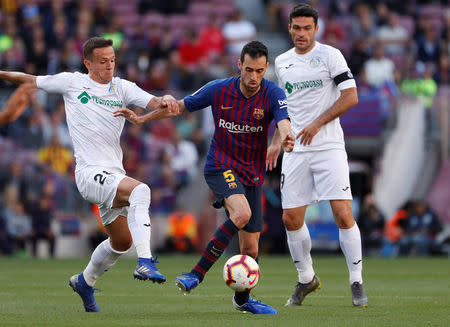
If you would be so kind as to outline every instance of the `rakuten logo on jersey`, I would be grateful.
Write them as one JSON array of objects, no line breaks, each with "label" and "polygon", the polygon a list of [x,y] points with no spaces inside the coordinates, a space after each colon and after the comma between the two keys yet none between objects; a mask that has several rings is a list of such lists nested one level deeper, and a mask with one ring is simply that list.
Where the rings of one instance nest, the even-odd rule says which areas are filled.
[{"label": "rakuten logo on jersey", "polygon": [[234,122],[227,122],[223,119],[219,119],[219,127],[224,128],[225,128],[231,133],[253,133],[262,132],[263,130],[263,126],[258,126],[258,127],[245,124],[246,125],[237,124]]}]

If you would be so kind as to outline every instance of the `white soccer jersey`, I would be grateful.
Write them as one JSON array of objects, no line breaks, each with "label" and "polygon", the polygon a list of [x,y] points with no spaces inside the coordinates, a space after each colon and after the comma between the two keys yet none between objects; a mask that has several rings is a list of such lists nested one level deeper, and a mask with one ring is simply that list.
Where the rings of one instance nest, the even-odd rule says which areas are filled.
[{"label": "white soccer jersey", "polygon": [[117,169],[125,174],[122,162],[123,154],[120,145],[120,137],[126,119],[122,117],[114,117],[113,112],[118,109],[133,104],[145,108],[153,96],[139,88],[135,83],[115,77],[107,84],[101,84],[94,81],[86,74],[65,72],[56,75],[38,76],[36,82],[38,87],[50,93],[62,93],[65,102],[66,118],[74,149],[77,170],[89,166],[99,166]]},{"label": "white soccer jersey", "polygon": [[[293,48],[278,56],[275,61],[275,70],[279,85],[287,94],[288,109],[294,135],[298,134],[302,129],[314,121],[317,117],[330,108],[340,95],[340,90],[356,87],[355,79],[347,79],[336,86],[334,78],[340,74],[348,72],[348,76],[352,77],[345,59],[339,50],[333,47],[316,42],[314,48],[306,54],[297,54]],[[322,127],[314,137],[310,145],[305,146],[300,144],[300,139],[296,140],[294,151],[316,151],[334,148],[345,148],[343,133],[338,117]]]}]

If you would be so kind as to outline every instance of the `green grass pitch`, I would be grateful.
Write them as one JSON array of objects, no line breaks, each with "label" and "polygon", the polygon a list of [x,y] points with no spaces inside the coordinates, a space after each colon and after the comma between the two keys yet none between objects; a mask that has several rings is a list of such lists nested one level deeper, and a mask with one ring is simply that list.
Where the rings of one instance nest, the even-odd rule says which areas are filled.
[{"label": "green grass pitch", "polygon": [[103,290],[95,295],[102,310],[101,314],[85,313],[80,298],[67,286],[70,275],[81,271],[89,259],[43,260],[0,257],[0,326],[184,326],[218,327],[223,326],[312,326],[448,326],[450,322],[450,260],[445,258],[414,258],[390,260],[367,258],[364,262],[364,286],[369,298],[369,308],[352,308],[345,261],[343,257],[314,256],[315,269],[322,281],[322,290],[308,296],[301,307],[283,307],[296,282],[296,273],[290,257],[262,256],[260,262],[262,272],[260,283],[253,292],[254,297],[274,306],[278,311],[278,315],[260,315],[244,314],[233,309],[231,302],[232,291],[223,282],[221,269],[227,257],[221,258],[209,273],[203,283],[189,295],[183,296],[174,285],[174,278],[181,272],[189,270],[199,256],[161,256],[159,268],[169,280],[162,285],[134,280],[132,276],[136,261],[128,258],[120,260],[113,269],[102,277],[95,286]]}]

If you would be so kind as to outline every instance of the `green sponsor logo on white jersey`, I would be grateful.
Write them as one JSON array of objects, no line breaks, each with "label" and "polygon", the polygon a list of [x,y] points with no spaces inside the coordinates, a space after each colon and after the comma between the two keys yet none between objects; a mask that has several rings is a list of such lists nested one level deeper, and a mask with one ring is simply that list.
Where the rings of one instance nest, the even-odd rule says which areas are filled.
[{"label": "green sponsor logo on white jersey", "polygon": [[305,88],[323,87],[323,82],[320,78],[319,80],[313,80],[300,82],[296,82],[290,83],[291,82],[286,82],[285,87],[288,94],[291,94],[293,91],[298,90],[307,89]]},{"label": "green sponsor logo on white jersey", "polygon": [[84,91],[77,97],[80,101],[83,104],[87,104],[89,100],[91,100],[96,103],[101,105],[105,105],[111,107],[119,107],[119,108],[123,107],[123,101],[109,100],[103,99],[96,96],[92,96],[92,97],[85,91]]}]

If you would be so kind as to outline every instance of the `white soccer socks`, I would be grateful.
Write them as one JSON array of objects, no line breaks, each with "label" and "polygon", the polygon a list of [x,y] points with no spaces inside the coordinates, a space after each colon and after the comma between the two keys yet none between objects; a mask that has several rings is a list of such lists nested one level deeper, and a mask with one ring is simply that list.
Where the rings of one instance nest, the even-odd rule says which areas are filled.
[{"label": "white soccer socks", "polygon": [[315,274],[312,264],[312,259],[310,254],[311,248],[311,240],[310,236],[309,231],[306,224],[304,224],[300,229],[291,231],[286,230],[287,236],[287,241],[290,251],[291,256],[297,269],[300,283],[305,284],[311,282]]},{"label": "white soccer socks", "polygon": [[117,261],[120,255],[124,254],[128,251],[117,251],[112,248],[110,243],[110,239],[108,238],[98,245],[92,254],[91,259],[87,266],[83,272],[83,275],[88,285],[93,286],[99,277],[111,268]]},{"label": "white soccer socks", "polygon": [[137,253],[138,257],[145,258],[151,258],[152,256],[150,245],[151,230],[151,226],[149,213],[149,209],[151,197],[150,188],[145,184],[140,184],[134,188],[130,195],[129,200],[130,206],[127,219],[129,228]]},{"label": "white soccer socks", "polygon": [[362,255],[361,240],[360,231],[355,221],[354,226],[348,229],[339,229],[339,238],[341,249],[345,256],[349,272],[349,276],[350,284],[353,284],[354,282],[358,282],[362,284]]}]

